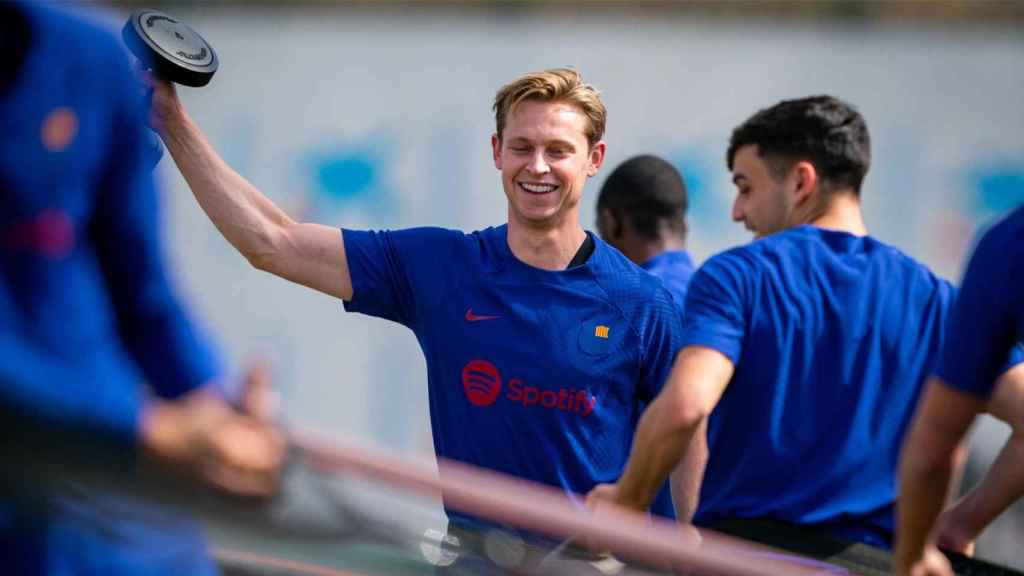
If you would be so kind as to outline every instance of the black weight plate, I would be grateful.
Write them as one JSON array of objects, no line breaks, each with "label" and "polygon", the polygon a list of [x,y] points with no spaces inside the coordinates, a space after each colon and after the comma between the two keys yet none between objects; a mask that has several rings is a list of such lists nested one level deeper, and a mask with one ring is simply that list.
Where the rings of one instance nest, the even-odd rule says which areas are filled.
[{"label": "black weight plate", "polygon": [[186,25],[163,13],[153,10],[141,10],[133,13],[122,30],[122,36],[126,44],[135,56],[162,78],[183,85],[197,87],[206,86],[218,68],[218,59],[212,47],[197,33]]}]

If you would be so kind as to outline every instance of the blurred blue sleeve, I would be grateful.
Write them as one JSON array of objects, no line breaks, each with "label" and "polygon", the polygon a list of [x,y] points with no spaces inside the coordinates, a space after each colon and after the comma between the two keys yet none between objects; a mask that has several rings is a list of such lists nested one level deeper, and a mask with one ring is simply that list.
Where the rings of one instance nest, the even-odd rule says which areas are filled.
[{"label": "blurred blue sleeve", "polygon": [[[41,429],[27,430],[19,426],[14,420],[27,417],[33,422],[46,424],[46,429],[88,430],[99,443],[112,442],[133,443],[136,437],[143,401],[141,385],[132,387],[112,386],[104,382],[89,381],[67,361],[25,337],[25,330],[19,330],[13,320],[0,325],[0,405],[4,413],[0,432],[26,434],[18,441],[25,441]],[[14,305],[4,284],[0,282],[0,309],[13,310]],[[75,388],[70,390],[54,383],[71,383]]]},{"label": "blurred blue sleeve", "polygon": [[1001,227],[997,226],[985,234],[978,243],[968,263],[954,307],[937,373],[945,382],[956,389],[983,397],[989,397],[998,377],[1008,369],[1024,360],[1020,346],[1014,339],[1011,308],[1017,286],[1010,276],[1011,264],[1006,259],[1006,254],[1014,252],[1002,236]]},{"label": "blurred blue sleeve", "polygon": [[112,135],[105,171],[99,185],[96,211],[89,231],[115,307],[120,335],[124,345],[138,364],[158,397],[172,398],[182,395],[219,377],[219,366],[213,350],[196,325],[187,316],[170,285],[161,251],[158,204],[148,155],[145,113],[137,82],[123,60],[124,73],[117,76],[121,84],[114,89],[118,108],[113,117]]}]

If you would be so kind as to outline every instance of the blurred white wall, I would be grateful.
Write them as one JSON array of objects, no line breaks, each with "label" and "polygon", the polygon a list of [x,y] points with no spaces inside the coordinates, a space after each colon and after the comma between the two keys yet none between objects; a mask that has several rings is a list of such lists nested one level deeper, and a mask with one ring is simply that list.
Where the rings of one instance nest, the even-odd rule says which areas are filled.
[{"label": "blurred white wall", "polygon": [[[730,130],[755,111],[781,99],[828,92],[856,104],[865,116],[873,136],[874,164],[862,193],[870,231],[956,280],[973,230],[1024,198],[1024,36],[1017,30],[816,23],[769,24],[667,16],[663,18],[489,10],[431,10],[221,9],[183,7],[173,14],[201,32],[216,47],[222,67],[208,88],[180,90],[189,110],[227,161],[294,216],[337,226],[382,228],[428,225],[473,229],[503,222],[506,208],[488,145],[494,122],[489,105],[497,88],[518,74],[547,67],[573,65],[602,90],[609,110],[607,165],[588,187],[582,219],[592,229],[595,196],[604,177],[617,163],[638,152],[662,154],[680,166],[691,187],[690,246],[699,259],[749,238],[743,228],[728,221],[732,192],[723,158]],[[340,302],[254,271],[226,244],[198,208],[172,163],[165,157],[158,172],[165,189],[168,247],[180,286],[220,340],[233,365],[263,350],[273,359],[289,420],[338,432],[365,436],[403,450],[430,454],[424,362],[412,334],[398,325],[343,312]]]}]

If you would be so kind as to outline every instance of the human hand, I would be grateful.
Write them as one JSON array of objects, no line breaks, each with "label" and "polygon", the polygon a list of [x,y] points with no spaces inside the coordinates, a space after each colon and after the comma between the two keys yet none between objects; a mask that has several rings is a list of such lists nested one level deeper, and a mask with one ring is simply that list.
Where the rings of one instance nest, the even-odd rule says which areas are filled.
[{"label": "human hand", "polygon": [[592,511],[596,511],[604,504],[609,503],[617,503],[618,493],[618,485],[611,483],[605,483],[594,486],[585,498],[585,505]]},{"label": "human hand", "polygon": [[285,443],[282,435],[272,422],[272,394],[265,367],[256,366],[248,371],[244,385],[242,411],[236,411],[217,395],[206,389],[196,390],[175,401],[156,400],[145,413],[142,429],[142,442],[148,454],[158,462],[174,467],[191,476],[230,494],[246,497],[269,497],[277,491],[285,450]]},{"label": "human hand", "polygon": [[162,135],[168,125],[184,115],[184,108],[178,96],[174,84],[155,75],[152,71],[142,68],[141,64],[137,64],[135,70],[138,78],[149,99],[148,126],[154,131]]},{"label": "human hand", "polygon": [[928,544],[920,557],[907,564],[896,565],[895,576],[955,576],[949,561],[941,551],[934,544]]}]

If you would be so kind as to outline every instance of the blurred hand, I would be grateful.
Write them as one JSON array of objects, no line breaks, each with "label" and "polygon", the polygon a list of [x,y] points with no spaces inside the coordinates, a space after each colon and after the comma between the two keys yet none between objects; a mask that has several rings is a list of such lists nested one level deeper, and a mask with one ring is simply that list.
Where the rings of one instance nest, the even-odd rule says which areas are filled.
[{"label": "blurred hand", "polygon": [[157,400],[145,413],[142,430],[142,442],[148,454],[161,463],[177,467],[187,474],[231,494],[248,497],[267,497],[273,495],[278,487],[285,449],[283,436],[273,423],[273,399],[265,366],[257,365],[247,372],[244,386],[242,411],[236,411],[217,395],[206,389],[196,390],[175,401]]},{"label": "blurred hand", "polygon": [[[586,495],[585,502],[587,507],[599,521],[605,516],[612,516],[616,514],[643,511],[631,506],[627,506],[619,501],[620,494],[618,484],[598,484]],[[688,522],[684,524],[677,524],[681,543],[697,547],[702,541],[702,537],[698,529]],[[671,566],[667,563],[653,562],[648,565],[660,571],[685,574],[686,570]],[[579,539],[579,545],[600,554],[608,554],[606,548],[586,539]],[[614,516],[608,520],[615,523]]]},{"label": "blurred hand", "polygon": [[137,63],[135,68],[137,76],[144,90],[152,94],[148,119],[149,127],[156,132],[162,135],[166,126],[175,119],[183,115],[184,109],[173,84],[160,78],[148,70],[144,69]]},{"label": "blurred hand", "polygon": [[[598,484],[588,492],[585,498],[585,504],[596,519],[615,509],[617,505],[616,500],[618,493],[618,488],[617,484]],[[600,555],[610,555],[606,546],[602,546],[588,538],[576,538],[573,543]]]},{"label": "blurred hand", "polygon": [[897,570],[897,576],[955,576],[948,559],[934,545],[930,544],[926,547],[923,555],[905,572]]},{"label": "blurred hand", "polygon": [[597,511],[603,505],[609,503],[616,504],[618,495],[618,484],[598,484],[586,495],[585,502],[586,506],[592,511]]}]

